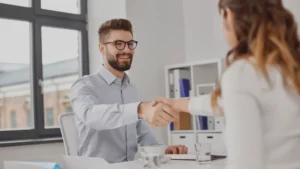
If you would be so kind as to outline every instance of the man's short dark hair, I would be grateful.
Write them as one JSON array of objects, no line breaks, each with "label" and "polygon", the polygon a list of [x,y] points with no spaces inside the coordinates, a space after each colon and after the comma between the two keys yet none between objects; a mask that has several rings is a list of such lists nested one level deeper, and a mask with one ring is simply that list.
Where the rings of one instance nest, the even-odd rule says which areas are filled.
[{"label": "man's short dark hair", "polygon": [[99,39],[99,40],[102,44],[104,42],[106,38],[109,34],[111,30],[121,30],[128,31],[132,34],[133,34],[132,27],[132,25],[130,21],[126,19],[112,19],[103,23],[100,27],[98,31]]}]

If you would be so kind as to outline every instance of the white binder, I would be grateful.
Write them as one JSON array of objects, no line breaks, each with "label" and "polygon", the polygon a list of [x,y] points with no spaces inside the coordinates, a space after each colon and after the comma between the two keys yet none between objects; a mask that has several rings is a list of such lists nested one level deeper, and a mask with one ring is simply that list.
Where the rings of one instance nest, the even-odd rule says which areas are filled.
[{"label": "white binder", "polygon": [[225,122],[224,117],[215,117],[215,130],[219,131],[223,131],[225,127]]},{"label": "white binder", "polygon": [[214,130],[215,127],[213,126],[215,125],[214,118],[213,116],[208,116],[207,119],[208,130]]},{"label": "white binder", "polygon": [[174,82],[173,80],[174,84],[174,92],[175,92],[174,94],[175,98],[179,98],[181,97],[180,92],[181,94],[180,89],[180,79],[185,78],[185,79],[189,79],[189,80],[191,79],[191,75],[189,69],[175,69],[173,70]]}]

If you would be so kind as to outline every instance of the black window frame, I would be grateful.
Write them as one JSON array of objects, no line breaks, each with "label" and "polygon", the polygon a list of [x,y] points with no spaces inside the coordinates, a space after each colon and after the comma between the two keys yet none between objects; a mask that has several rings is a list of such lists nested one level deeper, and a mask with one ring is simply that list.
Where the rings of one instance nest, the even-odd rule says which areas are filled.
[{"label": "black window frame", "polygon": [[24,7],[0,3],[0,19],[12,19],[30,22],[32,29],[31,33],[32,45],[31,67],[31,95],[32,107],[34,115],[34,129],[30,130],[8,130],[0,131],[0,141],[8,141],[30,139],[34,139],[54,137],[62,137],[59,128],[54,128],[46,129],[44,125],[44,103],[43,99],[42,88],[38,82],[43,79],[42,51],[41,38],[41,30],[42,26],[49,26],[77,30],[81,32],[81,52],[82,50],[80,61],[79,76],[81,76],[89,74],[89,62],[88,43],[87,20],[87,0],[81,0],[81,14],[73,14],[48,10],[41,9],[41,0],[32,0],[31,7]]}]

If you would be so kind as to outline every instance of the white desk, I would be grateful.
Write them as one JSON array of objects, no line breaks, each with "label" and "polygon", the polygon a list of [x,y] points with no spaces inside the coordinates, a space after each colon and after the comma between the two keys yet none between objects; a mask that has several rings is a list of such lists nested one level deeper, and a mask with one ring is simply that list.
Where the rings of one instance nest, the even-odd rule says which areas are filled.
[{"label": "white desk", "polygon": [[[63,156],[63,161],[65,161],[59,165],[61,165],[63,169],[145,169],[143,163],[139,161],[132,161],[119,163],[109,164],[104,160],[99,158],[76,157],[69,157]],[[195,161],[172,160],[162,164],[160,169],[225,169],[226,162],[226,158],[221,160],[215,160],[208,164],[199,164]],[[5,161],[4,168],[5,169],[43,169],[44,167],[16,162],[10,161]]]},{"label": "white desk", "polygon": [[[208,164],[199,164],[195,161],[191,161],[175,160],[170,161],[161,165],[161,169],[225,169],[226,160],[224,159],[220,160],[215,160]],[[143,165],[139,162],[138,161],[135,161],[131,162],[127,162],[110,165],[109,169],[143,169]]]}]

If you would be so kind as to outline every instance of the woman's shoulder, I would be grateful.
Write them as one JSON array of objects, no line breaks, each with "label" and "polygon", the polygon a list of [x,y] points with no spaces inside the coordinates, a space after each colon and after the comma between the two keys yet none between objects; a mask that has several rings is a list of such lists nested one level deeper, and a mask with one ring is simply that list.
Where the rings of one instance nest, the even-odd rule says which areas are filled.
[{"label": "woman's shoulder", "polygon": [[244,90],[252,90],[262,83],[262,81],[265,81],[264,78],[260,72],[256,67],[255,63],[252,61],[244,59],[242,59],[234,62],[227,68],[222,77],[222,87],[224,87],[228,89],[237,90],[241,89]]}]

